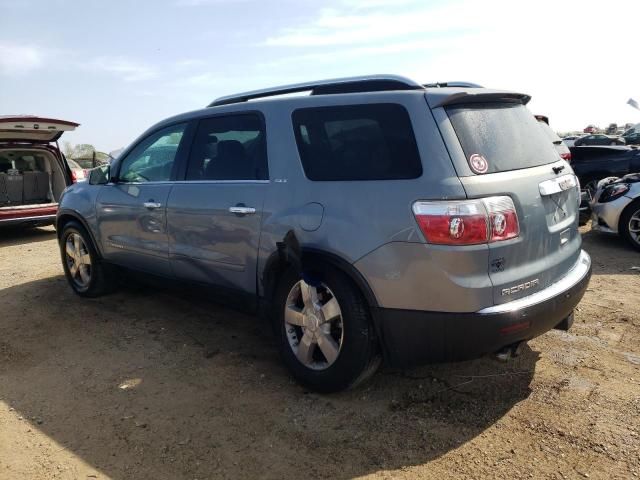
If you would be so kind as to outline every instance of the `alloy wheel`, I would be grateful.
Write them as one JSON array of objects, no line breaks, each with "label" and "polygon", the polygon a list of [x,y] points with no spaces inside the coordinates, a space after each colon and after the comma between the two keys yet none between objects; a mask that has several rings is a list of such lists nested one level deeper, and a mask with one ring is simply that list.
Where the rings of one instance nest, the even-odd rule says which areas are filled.
[{"label": "alloy wheel", "polygon": [[326,370],[337,360],[343,344],[344,334],[342,313],[338,302],[332,291],[323,282],[316,286],[308,284],[303,279],[294,284],[288,295],[284,312],[284,326],[289,344],[298,361],[307,367],[314,370]]},{"label": "alloy wheel", "polygon": [[640,245],[640,209],[636,210],[631,216],[629,220],[628,227],[629,234],[631,238],[635,243]]},{"label": "alloy wheel", "polygon": [[78,288],[83,289],[87,288],[91,281],[91,258],[89,250],[82,237],[77,233],[71,233],[67,238],[65,248],[65,256],[69,274],[73,282]]}]

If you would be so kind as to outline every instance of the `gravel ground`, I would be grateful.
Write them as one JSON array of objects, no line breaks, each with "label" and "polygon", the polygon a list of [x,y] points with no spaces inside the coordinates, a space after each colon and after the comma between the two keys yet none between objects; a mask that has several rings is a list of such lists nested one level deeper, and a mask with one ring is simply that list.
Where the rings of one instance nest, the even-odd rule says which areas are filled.
[{"label": "gravel ground", "polygon": [[0,479],[56,479],[357,478],[637,478],[640,474],[640,276],[640,255],[615,237],[605,237],[584,229],[584,246],[594,259],[594,275],[570,333],[552,331],[530,342],[521,357],[505,364],[486,358],[470,362],[430,366],[404,372],[382,369],[371,381],[355,391],[326,396],[307,392],[291,380],[279,361],[268,328],[257,319],[211,303],[194,294],[132,285],[101,299],[85,300],[74,295],[64,280],[53,229],[0,232]]}]

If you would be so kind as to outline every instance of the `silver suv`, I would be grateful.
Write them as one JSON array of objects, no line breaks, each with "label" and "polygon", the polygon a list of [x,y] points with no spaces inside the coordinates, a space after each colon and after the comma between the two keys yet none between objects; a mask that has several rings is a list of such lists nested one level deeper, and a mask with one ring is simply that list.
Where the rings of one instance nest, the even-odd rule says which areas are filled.
[{"label": "silver suv", "polygon": [[579,184],[568,163],[561,159],[525,106],[529,96],[462,84],[424,86],[406,78],[383,75],[324,81],[257,91],[220,98],[203,109],[169,118],[151,127],[121,154],[115,164],[91,171],[90,181],[68,187],[61,201],[57,221],[63,265],[69,284],[78,295],[89,297],[105,293],[115,285],[114,272],[123,267],[209,287],[226,298],[235,297],[271,318],[283,360],[297,380],[316,391],[335,391],[355,385],[373,373],[381,362],[402,368],[427,362],[472,358],[487,353],[512,351],[521,343],[554,328],[568,329],[591,274],[591,258],[582,250],[578,224]]}]

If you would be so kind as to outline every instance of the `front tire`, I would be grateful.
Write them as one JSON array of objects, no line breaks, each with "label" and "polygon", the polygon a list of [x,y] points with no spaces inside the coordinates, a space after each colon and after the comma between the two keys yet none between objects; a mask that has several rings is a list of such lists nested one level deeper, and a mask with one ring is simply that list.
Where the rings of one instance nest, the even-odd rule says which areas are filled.
[{"label": "front tire", "polygon": [[632,246],[636,249],[640,251],[640,199],[636,199],[627,206],[621,215],[619,223],[619,231],[623,238]]},{"label": "front tire", "polygon": [[113,270],[102,262],[89,235],[81,225],[75,222],[70,222],[64,226],[59,242],[63,266],[66,278],[74,292],[83,297],[97,297],[113,291],[114,281]]},{"label": "front tire", "polygon": [[323,393],[335,392],[354,387],[373,375],[380,364],[381,359],[368,307],[361,293],[344,274],[336,270],[325,267],[313,273],[313,279],[303,280],[292,268],[286,271],[280,281],[275,296],[274,327],[280,352],[284,362],[298,382],[312,390]]}]

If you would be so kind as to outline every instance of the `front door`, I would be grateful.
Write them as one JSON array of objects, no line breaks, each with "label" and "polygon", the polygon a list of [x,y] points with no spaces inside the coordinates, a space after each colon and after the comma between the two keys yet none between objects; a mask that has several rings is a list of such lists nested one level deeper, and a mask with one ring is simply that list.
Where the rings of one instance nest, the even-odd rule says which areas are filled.
[{"label": "front door", "polygon": [[265,132],[263,118],[256,114],[234,114],[203,119],[199,123],[189,157],[185,181],[176,183],[170,193],[167,208],[167,220],[169,236],[170,261],[174,274],[180,278],[227,288],[246,293],[255,294],[257,261],[263,205],[266,191],[269,185],[267,167]]},{"label": "front door", "polygon": [[117,180],[102,187],[96,202],[97,225],[104,256],[108,260],[114,263],[155,274],[171,277],[171,269],[168,258],[169,251],[166,218],[167,203],[173,184],[178,157],[186,124],[182,123],[168,127],[154,133],[141,141],[122,161],[116,174]]}]

